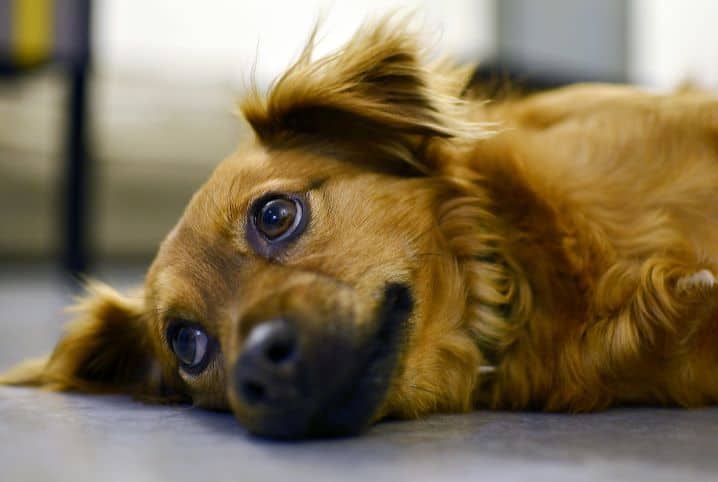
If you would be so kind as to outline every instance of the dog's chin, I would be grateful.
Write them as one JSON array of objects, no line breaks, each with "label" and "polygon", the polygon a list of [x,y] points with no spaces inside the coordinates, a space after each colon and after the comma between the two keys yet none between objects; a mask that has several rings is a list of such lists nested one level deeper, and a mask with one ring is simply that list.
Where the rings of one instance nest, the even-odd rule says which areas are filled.
[{"label": "dog's chin", "polygon": [[391,359],[395,357],[389,352],[386,357],[377,358],[369,363],[363,375],[347,386],[325,404],[310,411],[298,404],[288,417],[286,411],[276,418],[267,413],[267,418],[260,420],[239,420],[254,436],[280,440],[295,440],[311,438],[326,438],[349,437],[357,435],[367,428],[376,417],[377,412],[388,391],[391,375]]},{"label": "dog's chin", "polygon": [[359,434],[375,421],[399,368],[399,362],[403,348],[402,341],[407,339],[407,322],[413,307],[413,303],[410,290],[403,284],[389,284],[384,291],[384,297],[378,313],[377,330],[357,356],[360,361],[354,374],[348,377],[347,382],[328,394],[319,405],[310,406],[299,403],[288,412],[284,411],[280,414],[265,413],[259,418],[237,414],[241,424],[255,435],[267,438],[289,440],[308,438],[345,437]]}]

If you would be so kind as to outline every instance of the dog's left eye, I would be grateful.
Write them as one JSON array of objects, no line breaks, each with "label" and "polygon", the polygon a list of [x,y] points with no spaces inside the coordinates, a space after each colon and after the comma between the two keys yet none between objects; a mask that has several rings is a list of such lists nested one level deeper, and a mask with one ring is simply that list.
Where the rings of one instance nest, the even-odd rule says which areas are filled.
[{"label": "dog's left eye", "polygon": [[170,330],[169,339],[172,350],[175,354],[184,369],[191,372],[198,372],[205,366],[208,358],[210,345],[210,338],[207,333],[197,326],[191,325],[182,325]]},{"label": "dog's left eye", "polygon": [[302,205],[298,200],[286,196],[276,195],[260,201],[255,208],[254,219],[255,225],[259,232],[269,241],[278,241],[290,237],[296,230],[300,223],[302,216]]},{"label": "dog's left eye", "polygon": [[254,201],[251,205],[247,218],[246,236],[249,243],[259,255],[272,259],[277,259],[286,248],[303,233],[309,222],[310,216],[309,204],[304,193],[268,193]]}]

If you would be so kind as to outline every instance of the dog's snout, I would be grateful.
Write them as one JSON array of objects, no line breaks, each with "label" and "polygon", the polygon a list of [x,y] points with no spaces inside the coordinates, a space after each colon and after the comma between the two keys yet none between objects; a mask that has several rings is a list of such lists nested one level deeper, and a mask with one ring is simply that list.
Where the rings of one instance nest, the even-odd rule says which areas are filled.
[{"label": "dog's snout", "polygon": [[311,284],[300,284],[258,302],[242,314],[239,323],[237,357],[231,360],[228,396],[234,412],[244,427],[253,433],[267,437],[286,439],[310,436],[347,435],[359,431],[369,423],[383,400],[399,353],[398,339],[412,310],[411,292],[405,285],[390,284],[384,288],[379,303],[373,310],[374,321],[362,323],[356,317],[354,292],[337,290],[337,285],[314,277]]},{"label": "dog's snout", "polygon": [[297,318],[290,320],[272,319],[254,324],[244,340],[238,357],[233,366],[233,385],[230,397],[234,399],[236,414],[244,426],[254,433],[275,438],[295,438],[311,434],[328,433],[330,427],[324,419],[324,408],[345,396],[345,392],[352,388],[346,384],[355,368],[356,352],[347,334],[351,332],[348,324],[343,330],[328,330],[329,323],[320,323],[315,320],[305,320]]},{"label": "dog's snout", "polygon": [[251,331],[245,345],[242,355],[237,362],[235,370],[236,386],[239,395],[248,405],[257,405],[280,406],[291,402],[298,396],[297,367],[300,358],[296,333],[293,327],[287,322],[283,320],[274,320],[261,323]]}]

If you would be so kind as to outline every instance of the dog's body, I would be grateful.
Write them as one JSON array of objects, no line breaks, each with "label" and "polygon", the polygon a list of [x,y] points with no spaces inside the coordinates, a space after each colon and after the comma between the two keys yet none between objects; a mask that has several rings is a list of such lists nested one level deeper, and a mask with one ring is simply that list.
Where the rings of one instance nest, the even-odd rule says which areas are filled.
[{"label": "dog's body", "polygon": [[79,309],[83,312],[49,359],[22,365],[5,376],[4,382],[93,391],[120,391],[158,400],[191,400],[200,406],[232,410],[252,432],[292,438],[315,433],[351,433],[384,416],[415,417],[436,411],[464,411],[476,407],[586,411],[621,403],[700,405],[718,403],[718,289],[714,275],[718,268],[718,101],[697,91],[657,96],[624,86],[584,85],[494,103],[460,94],[468,71],[441,64],[426,68],[419,62],[414,39],[386,23],[362,30],[342,52],[313,62],[310,47],[264,99],[254,95],[242,107],[257,139],[224,161],[193,199],[180,222],[164,242],[148,274],[143,298],[124,298],[98,285]]},{"label": "dog's body", "polygon": [[621,86],[588,85],[571,87],[486,108],[488,118],[499,121],[506,131],[477,145],[467,160],[485,191],[497,224],[499,255],[511,281],[511,321],[500,319],[495,346],[512,347],[499,353],[499,368],[483,399],[491,406],[515,408],[533,406],[551,410],[593,410],[624,402],[664,403],[694,406],[718,401],[718,377],[715,373],[718,338],[715,274],[718,257],[718,207],[711,200],[718,187],[718,101],[697,92],[658,96]]}]

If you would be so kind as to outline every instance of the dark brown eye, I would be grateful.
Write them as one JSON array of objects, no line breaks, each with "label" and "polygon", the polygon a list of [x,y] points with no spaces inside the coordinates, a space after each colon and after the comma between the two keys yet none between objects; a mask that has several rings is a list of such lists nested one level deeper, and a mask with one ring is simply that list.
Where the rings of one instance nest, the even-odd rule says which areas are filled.
[{"label": "dark brown eye", "polygon": [[257,229],[268,241],[278,241],[290,237],[299,225],[302,217],[302,205],[296,200],[282,196],[276,196],[263,200],[256,208],[254,221]]},{"label": "dark brown eye", "polygon": [[248,243],[259,255],[271,260],[280,260],[282,254],[305,230],[309,224],[311,211],[309,203],[304,193],[274,193],[270,192],[258,198],[251,204],[246,221],[246,235]]}]

